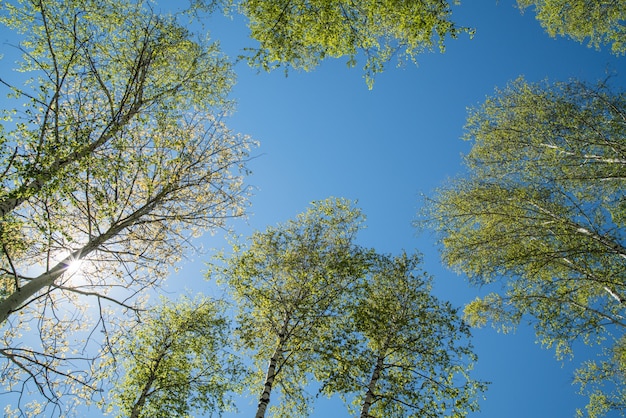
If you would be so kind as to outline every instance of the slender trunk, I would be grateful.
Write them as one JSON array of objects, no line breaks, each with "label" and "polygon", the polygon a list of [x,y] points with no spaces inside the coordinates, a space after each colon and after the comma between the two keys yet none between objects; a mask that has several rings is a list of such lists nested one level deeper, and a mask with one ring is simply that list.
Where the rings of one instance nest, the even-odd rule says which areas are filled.
[{"label": "slender trunk", "polygon": [[133,405],[129,418],[139,418],[140,414],[142,411],[146,401],[148,397],[149,392],[152,387],[152,385],[156,379],[156,377],[153,373],[145,384],[139,397]]},{"label": "slender trunk", "polygon": [[593,161],[608,164],[619,164],[623,165],[626,164],[626,160],[618,158],[612,158],[606,157],[602,155],[590,154],[586,154],[576,153],[571,151],[567,151],[561,147],[550,144],[543,143],[539,145],[547,148],[554,149],[565,155],[569,156],[573,156],[581,159]]},{"label": "slender trunk", "polygon": [[279,360],[282,356],[283,352],[283,346],[284,342],[282,337],[273,355],[270,360],[267,371],[263,392],[260,398],[257,411],[255,418],[264,418],[268,404],[269,404],[272,387],[275,379],[277,366]]},{"label": "slender trunk", "polygon": [[374,401],[374,392],[376,388],[377,383],[380,377],[380,373],[383,367],[384,357],[382,353],[378,357],[378,358],[370,379],[367,390],[366,395],[363,401],[360,417],[362,418],[366,418],[370,417],[369,410],[372,405]]},{"label": "slender trunk", "polygon": [[165,341],[159,341],[160,350],[157,358],[151,360],[151,365],[149,368],[149,374],[144,384],[141,392],[138,398],[133,405],[129,418],[139,418],[142,411],[149,396],[150,396],[154,393],[153,386],[159,375],[163,371],[160,366],[173,344],[173,340],[176,336],[175,330],[173,333],[169,334],[165,337]]},{"label": "slender trunk", "polygon": [[[15,290],[11,295],[0,301],[0,324],[3,324],[11,313],[17,310],[31,297],[37,293],[42,289],[49,286],[67,270],[68,264],[60,262],[50,270],[31,280],[25,285]],[[69,257],[66,259],[69,264]]]}]

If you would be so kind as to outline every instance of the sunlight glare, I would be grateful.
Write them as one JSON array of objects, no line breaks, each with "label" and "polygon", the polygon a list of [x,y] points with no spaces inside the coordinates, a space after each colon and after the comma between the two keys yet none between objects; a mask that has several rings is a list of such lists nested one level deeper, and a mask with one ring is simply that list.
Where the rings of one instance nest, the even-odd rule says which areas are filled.
[{"label": "sunlight glare", "polygon": [[81,259],[78,259],[71,261],[66,271],[69,275],[73,275],[75,273],[80,269],[82,262],[82,260]]}]

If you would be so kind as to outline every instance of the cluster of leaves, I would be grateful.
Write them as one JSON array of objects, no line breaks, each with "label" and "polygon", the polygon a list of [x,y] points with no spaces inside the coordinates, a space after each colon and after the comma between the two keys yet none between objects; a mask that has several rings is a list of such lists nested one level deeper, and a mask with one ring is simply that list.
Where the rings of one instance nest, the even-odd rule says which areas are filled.
[{"label": "cluster of leaves", "polygon": [[353,297],[347,301],[343,316],[336,318],[337,324],[332,337],[325,340],[322,351],[323,362],[316,374],[323,384],[321,392],[329,396],[338,393],[346,400],[352,398],[351,414],[363,417],[419,417],[464,416],[469,412],[478,411],[477,396],[486,389],[485,383],[470,379],[470,371],[476,358],[469,343],[470,335],[468,326],[458,317],[457,312],[450,304],[439,300],[431,294],[431,278],[419,269],[421,259],[418,254],[410,255],[403,253],[398,256],[374,255],[366,279],[358,284]]},{"label": "cluster of leaves", "polygon": [[[467,127],[467,138],[475,143],[465,160],[470,174],[439,190],[437,197],[431,203],[426,216],[442,236],[444,262],[468,275],[472,282],[481,285],[505,278],[506,294],[492,293],[466,306],[466,316],[473,325],[483,325],[489,321],[506,331],[520,322],[526,314],[532,316],[538,336],[547,347],[555,346],[558,356],[570,354],[573,341],[597,342],[614,333],[620,342],[624,331],[625,259],[626,208],[624,204],[626,184],[626,94],[611,92],[605,85],[591,86],[575,81],[550,85],[530,84],[521,79],[512,83],[471,113]],[[620,378],[619,400],[611,399],[612,408],[624,409],[622,372],[606,373],[609,364],[617,364],[617,370],[623,369],[622,356],[616,354],[611,361],[600,366],[591,365],[578,376],[584,388],[601,384],[604,379]],[[600,392],[595,392],[591,403],[600,404]],[[623,352],[618,343],[614,353]]]},{"label": "cluster of leaves", "polygon": [[273,1],[253,0],[243,0],[239,7],[248,19],[252,37],[259,42],[259,46],[249,58],[252,64],[268,69],[281,65],[297,69],[311,70],[326,58],[348,57],[350,66],[355,66],[359,53],[365,56],[364,70],[367,82],[371,89],[374,75],[383,71],[385,64],[394,56],[415,61],[416,55],[437,45],[443,51],[446,37],[456,38],[459,34],[472,31],[468,28],[459,28],[450,20],[451,10],[447,1],[437,0],[418,1],[372,0],[355,1],[303,0],[294,1],[286,0]]},{"label": "cluster of leaves", "polygon": [[[229,395],[237,390],[239,381],[245,369],[235,356],[228,351],[231,345],[229,321],[224,312],[226,307],[223,302],[197,297],[192,300],[182,298],[176,302],[165,300],[142,316],[142,321],[133,328],[118,334],[114,342],[116,357],[108,358],[113,364],[100,365],[104,372],[100,378],[116,382],[105,401],[105,410],[117,412],[118,416],[135,418],[184,417],[195,411],[219,413],[234,407]],[[121,364],[115,364],[115,358],[119,358]]]},{"label": "cluster of leaves", "polygon": [[518,5],[522,8],[535,7],[537,19],[551,36],[568,36],[580,42],[587,41],[589,45],[597,48],[605,44],[611,45],[613,54],[620,55],[626,53],[626,41],[626,5],[621,1],[557,0],[518,0]]},{"label": "cluster of leaves", "polygon": [[[191,2],[197,8],[230,10],[233,6],[248,18],[251,37],[258,42],[258,47],[250,48],[245,56],[250,64],[268,70],[278,67],[308,70],[314,69],[326,58],[348,57],[348,66],[353,66],[363,57],[366,82],[371,89],[375,75],[383,71],[388,62],[395,56],[401,63],[407,60],[415,63],[419,53],[432,50],[436,46],[443,52],[447,38],[455,39],[464,32],[472,36],[475,29],[458,25],[453,21],[452,4],[459,3],[442,0],[379,1],[279,0],[272,1],[254,0],[195,0]],[[567,36],[595,47],[610,45],[615,55],[626,53],[625,35],[626,6],[621,1],[517,0],[521,10],[534,6],[537,18],[550,36]]]}]

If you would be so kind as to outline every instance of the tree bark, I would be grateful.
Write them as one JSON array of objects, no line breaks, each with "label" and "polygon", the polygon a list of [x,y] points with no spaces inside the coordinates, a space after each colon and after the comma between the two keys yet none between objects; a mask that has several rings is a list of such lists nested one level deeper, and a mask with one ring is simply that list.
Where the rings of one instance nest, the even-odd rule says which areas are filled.
[{"label": "tree bark", "polygon": [[283,352],[283,346],[284,342],[282,337],[273,355],[270,360],[267,371],[266,376],[263,393],[260,398],[255,418],[264,418],[270,399],[271,390],[275,379],[277,366],[279,360],[282,356]]},{"label": "tree bark", "polygon": [[146,382],[138,399],[133,405],[129,418],[139,418],[140,414],[142,411],[146,401],[148,397],[149,392],[152,387],[152,385],[156,379],[156,377],[153,373],[149,378],[147,382]]},{"label": "tree bark", "polygon": [[369,410],[374,401],[374,392],[378,381],[380,377],[380,373],[383,367],[384,357],[381,353],[377,359],[377,361],[371,376],[365,398],[364,398],[361,411],[360,418],[370,418]]}]

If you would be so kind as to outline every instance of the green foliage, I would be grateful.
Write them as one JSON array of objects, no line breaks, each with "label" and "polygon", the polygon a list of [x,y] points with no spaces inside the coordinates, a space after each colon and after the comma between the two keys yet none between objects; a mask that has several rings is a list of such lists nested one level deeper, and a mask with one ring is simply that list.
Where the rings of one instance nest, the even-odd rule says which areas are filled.
[{"label": "green foliage", "polygon": [[467,28],[458,28],[450,19],[451,12],[449,3],[445,0],[409,1],[388,0],[382,1],[338,1],[332,0],[299,1],[279,0],[274,1],[254,0],[243,0],[240,5],[241,12],[248,18],[252,36],[260,45],[249,58],[250,63],[268,70],[282,64],[288,68],[311,70],[327,57],[337,58],[345,56],[349,58],[348,64],[353,67],[362,53],[365,59],[364,69],[367,82],[371,89],[374,76],[382,71],[386,63],[395,55],[402,59],[415,61],[418,54],[431,49],[436,45],[443,51],[446,37],[456,38],[460,33],[472,31]]},{"label": "green foliage", "polygon": [[[4,128],[0,133],[0,315],[1,326],[0,377],[4,391],[24,390],[20,401],[27,402],[29,392],[41,395],[52,410],[61,400],[71,411],[73,399],[81,403],[99,388],[89,370],[95,352],[106,353],[110,347],[100,347],[100,339],[93,338],[127,317],[119,312],[141,309],[143,291],[158,285],[182,255],[191,237],[224,226],[229,218],[242,215],[248,197],[243,183],[251,140],[231,132],[220,120],[232,108],[228,95],[235,78],[230,65],[216,44],[196,37],[172,17],[155,16],[146,2],[119,0],[18,0],[0,2],[0,23],[15,31],[22,57],[17,67],[22,73],[3,72],[0,80],[10,91],[10,107],[1,111]],[[32,347],[22,335],[30,329],[40,338]],[[82,260],[81,269],[73,274],[69,265]]]},{"label": "green foliage", "polygon": [[581,417],[598,418],[604,416],[612,411],[619,411],[623,417],[626,410],[626,340],[623,335],[613,346],[606,350],[606,360],[598,362],[589,360],[575,375],[575,383],[580,385],[580,393],[588,396],[590,401],[585,409],[586,414],[581,410],[577,411],[577,416]]},{"label": "green foliage", "polygon": [[626,256],[624,191],[626,183],[626,94],[612,92],[605,86],[592,87],[576,81],[551,85],[531,84],[519,79],[470,113],[467,126],[467,139],[475,142],[466,160],[469,175],[442,188],[431,202],[425,216],[442,236],[444,262],[469,276],[471,282],[481,285],[504,279],[506,284],[506,295],[491,294],[468,305],[466,312],[469,321],[479,326],[490,320],[505,330],[516,324],[527,314],[533,317],[537,334],[546,346],[554,346],[559,356],[570,354],[572,341],[581,340],[591,343],[624,326],[624,295],[626,291],[624,260]]},{"label": "green foliage", "polygon": [[539,20],[550,36],[568,36],[580,42],[588,41],[589,46],[598,48],[605,43],[611,45],[613,54],[620,55],[626,53],[626,44],[624,40],[626,36],[626,4],[622,1],[573,0],[518,0],[519,8],[526,8],[534,6]]},{"label": "green foliage", "polygon": [[478,410],[476,395],[487,388],[484,383],[469,379],[469,373],[476,358],[469,343],[470,334],[468,328],[449,304],[441,301],[431,295],[430,277],[417,269],[422,259],[417,255],[408,256],[404,253],[397,257],[377,256],[372,260],[368,277],[347,302],[345,319],[333,333],[333,338],[325,341],[325,361],[316,374],[323,383],[322,392],[329,396],[338,393],[353,400],[351,414],[370,417],[420,417],[465,416],[469,412]]},{"label": "green foliage", "polygon": [[[114,337],[114,357],[122,373],[121,378],[115,380],[106,409],[116,411],[118,417],[148,418],[169,417],[189,417],[193,412],[218,414],[233,407],[229,395],[232,391],[240,389],[238,384],[244,370],[242,366],[228,350],[231,346],[229,320],[224,316],[224,303],[197,296],[193,301],[183,297],[175,303],[164,299],[160,306],[152,307],[135,327]],[[115,370],[109,370],[109,378],[116,377]]]},{"label": "green foliage", "polygon": [[251,393],[265,386],[266,396],[261,398],[259,409],[262,417],[272,389],[278,388],[282,400],[273,408],[276,416],[306,416],[309,411],[309,398],[305,391],[310,374],[317,368],[317,349],[323,340],[331,335],[333,318],[340,314],[339,307],[363,273],[363,254],[353,243],[354,235],[362,227],[363,215],[349,200],[330,198],[313,204],[308,210],[289,221],[276,227],[269,227],[263,232],[255,232],[244,245],[235,245],[233,255],[225,260],[225,267],[213,266],[208,278],[215,277],[227,285],[238,306],[236,334],[239,338],[241,347],[251,351],[258,371],[249,382]]}]

